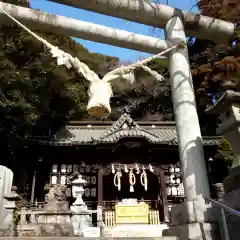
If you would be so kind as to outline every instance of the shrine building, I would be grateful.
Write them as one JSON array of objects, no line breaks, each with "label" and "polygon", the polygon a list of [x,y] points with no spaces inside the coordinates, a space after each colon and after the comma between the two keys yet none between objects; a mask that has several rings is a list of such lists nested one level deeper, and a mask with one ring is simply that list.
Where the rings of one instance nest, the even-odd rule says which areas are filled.
[{"label": "shrine building", "polygon": [[[136,199],[139,201],[143,201],[149,205],[150,209],[158,210],[161,222],[168,221],[168,213],[172,205],[182,202],[184,199],[184,190],[182,180],[181,168],[178,151],[178,144],[176,128],[174,122],[136,122],[131,118],[129,114],[125,113],[115,122],[102,121],[84,122],[71,122],[58,131],[53,140],[49,141],[42,140],[28,146],[32,151],[36,151],[36,155],[41,156],[41,160],[37,167],[38,174],[37,175],[32,172],[34,178],[31,189],[31,200],[35,202],[43,202],[45,193],[44,187],[48,184],[67,184],[67,195],[69,202],[73,201],[69,176],[75,172],[79,172],[87,182],[85,187],[84,200],[89,208],[95,209],[98,205],[102,206],[104,210],[113,210],[116,202],[128,199]],[[210,137],[204,136],[203,140],[205,159],[208,159],[214,155],[220,138],[218,137]]]}]

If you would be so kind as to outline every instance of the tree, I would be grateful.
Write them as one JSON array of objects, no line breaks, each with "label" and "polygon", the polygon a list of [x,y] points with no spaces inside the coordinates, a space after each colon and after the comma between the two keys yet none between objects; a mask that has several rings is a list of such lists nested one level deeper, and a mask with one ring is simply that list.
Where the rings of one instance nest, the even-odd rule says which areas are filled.
[{"label": "tree", "polygon": [[240,5],[238,0],[209,0],[197,0],[199,9],[200,7],[201,14],[217,18],[228,21],[235,22],[240,20],[239,14],[240,12]]},{"label": "tree", "polygon": [[167,81],[159,82],[157,81],[151,76],[147,73],[139,69],[135,71],[136,82],[134,84],[124,87],[124,91],[114,88],[114,95],[112,99],[112,113],[110,117],[114,120],[124,111],[128,111],[134,119],[141,121],[157,121],[174,120],[171,96],[170,86],[168,82],[168,78],[169,76],[166,67],[161,59],[155,59],[148,64],[149,67],[165,77]]},{"label": "tree", "polygon": [[234,155],[231,145],[224,137],[220,142],[218,148],[218,153],[222,156],[229,167],[231,167],[233,161]]},{"label": "tree", "polygon": [[[55,60],[42,44],[37,41],[25,31],[14,25],[6,25],[0,27],[0,42],[1,46],[0,53],[0,119],[0,139],[1,153],[6,155],[6,160],[13,157],[15,149],[20,148],[26,144],[25,140],[27,136],[51,136],[65,120],[74,118],[80,120],[86,117],[87,114],[85,109],[87,100],[87,94],[88,82],[74,72],[63,67],[58,67]],[[77,57],[95,71],[100,73],[109,71],[112,67],[118,63],[118,59],[98,54],[91,53],[81,45],[76,43],[73,39],[49,33],[45,33],[37,31],[38,34],[54,45],[58,46],[65,51]],[[27,0],[4,0],[6,2],[30,7]]]},{"label": "tree", "polygon": [[[240,76],[240,46],[239,39],[235,37],[236,38],[231,39],[228,44],[217,44],[208,40],[190,38],[189,43],[189,50],[194,86],[196,90],[196,96],[200,119],[201,124],[205,126],[205,131],[212,133],[211,129],[215,129],[220,121],[218,117],[213,118],[205,114],[204,111],[209,104],[213,104],[225,89],[224,87],[229,83],[239,78]],[[218,1],[208,1],[202,0],[198,2],[201,14],[237,23],[239,19],[240,7],[239,1],[234,0],[230,1],[216,0]]]}]

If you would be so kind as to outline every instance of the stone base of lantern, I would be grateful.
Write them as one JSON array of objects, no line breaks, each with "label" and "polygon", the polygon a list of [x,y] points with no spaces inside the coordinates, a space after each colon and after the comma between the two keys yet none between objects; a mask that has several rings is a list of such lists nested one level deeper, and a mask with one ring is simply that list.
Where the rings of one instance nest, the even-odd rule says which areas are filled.
[{"label": "stone base of lantern", "polygon": [[57,237],[70,236],[74,236],[72,223],[71,220],[71,213],[69,210],[68,203],[65,201],[50,201],[44,205],[44,211],[38,215],[38,236],[45,237]]},{"label": "stone base of lantern", "polygon": [[230,174],[229,175],[223,182],[224,186],[224,190],[226,193],[231,192],[235,190],[240,188],[240,166],[233,168],[230,170]]},{"label": "stone base of lantern", "polygon": [[221,239],[220,236],[218,226],[217,224],[207,223],[192,223],[188,224],[172,227],[163,231],[163,236],[177,236],[179,240],[184,240],[188,239],[189,240],[217,240]]},{"label": "stone base of lantern", "polygon": [[189,239],[190,240],[220,240],[220,234],[217,222],[217,209],[213,207],[210,203],[208,205],[202,197],[197,200],[193,201],[187,201],[181,204],[175,206],[171,209],[170,218],[170,228],[163,231],[163,236],[177,236],[181,240]]},{"label": "stone base of lantern", "polygon": [[[240,168],[238,165],[238,167],[231,169],[229,177],[227,177],[224,181],[224,186],[225,194],[223,198],[223,203],[228,206],[235,210],[240,211]],[[240,235],[240,227],[239,229],[240,223],[240,218],[232,214],[230,214],[226,213],[226,219],[228,226],[229,236],[231,240],[238,240]]]},{"label": "stone base of lantern", "polygon": [[65,201],[51,201],[47,202],[44,206],[44,211],[47,212],[68,212],[69,210],[69,203]]},{"label": "stone base of lantern", "polygon": [[[228,227],[229,236],[231,240],[238,240],[240,235],[240,227],[239,229],[240,223],[240,219],[239,217],[232,214],[226,213],[226,220]],[[228,206],[238,211],[240,211],[240,188],[230,192],[226,193],[224,197],[223,198],[223,203]]]}]

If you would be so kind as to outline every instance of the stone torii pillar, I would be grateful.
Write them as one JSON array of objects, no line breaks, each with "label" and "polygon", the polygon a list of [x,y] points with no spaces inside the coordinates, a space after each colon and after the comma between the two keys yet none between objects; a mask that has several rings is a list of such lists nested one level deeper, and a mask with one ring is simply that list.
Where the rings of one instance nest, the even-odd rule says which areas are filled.
[{"label": "stone torii pillar", "polygon": [[[183,172],[184,180],[185,195],[187,200],[196,200],[196,197],[202,195],[205,197],[210,197],[210,193],[205,162],[203,150],[201,133],[195,100],[195,96],[189,62],[187,46],[185,44],[177,49],[170,52],[169,57],[169,67],[172,96],[178,138],[179,152]],[[179,17],[174,17],[166,24],[166,40],[172,43],[182,41],[186,44],[186,38],[182,21]]]},{"label": "stone torii pillar", "polygon": [[179,152],[183,175],[184,188],[186,198],[184,203],[173,207],[171,213],[171,221],[170,228],[163,231],[163,235],[168,236],[178,236],[180,240],[205,239],[220,239],[215,237],[217,226],[216,224],[212,224],[214,217],[211,213],[211,205],[205,203],[204,197],[210,197],[210,192],[206,168],[203,150],[201,133],[197,111],[196,107],[194,90],[193,86],[185,35],[183,23],[181,18],[176,11],[176,16],[171,18],[166,25],[165,31],[166,39],[170,44],[175,43],[183,42],[183,44],[169,53],[169,69],[173,103],[178,138]]}]

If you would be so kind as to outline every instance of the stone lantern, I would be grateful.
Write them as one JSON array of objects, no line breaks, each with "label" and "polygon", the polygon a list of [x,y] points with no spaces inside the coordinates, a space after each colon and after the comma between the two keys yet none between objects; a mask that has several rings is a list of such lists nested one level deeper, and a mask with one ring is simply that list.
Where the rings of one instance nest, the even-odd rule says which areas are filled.
[{"label": "stone lantern", "polygon": [[[240,91],[234,91],[234,83],[229,83],[225,85],[225,89],[227,89],[217,102],[212,106],[205,111],[212,114],[220,113],[220,116],[222,124],[218,127],[217,132],[225,137],[229,142],[231,144],[234,155],[233,161],[229,176],[224,179],[223,183],[225,194],[222,198],[223,203],[232,208],[239,211],[240,209],[240,145],[239,147],[240,139]],[[225,217],[227,218],[229,237],[233,240],[239,240],[240,231],[239,226],[240,222],[239,218],[233,215],[229,214]]]},{"label": "stone lantern", "polygon": [[20,195],[15,191],[17,191],[17,187],[16,186],[12,186],[11,191],[8,195],[4,196],[5,202],[4,209],[5,207],[5,215],[4,224],[4,228],[9,230],[11,232],[8,234],[13,234],[14,226],[14,211],[17,209],[16,202],[22,199]]},{"label": "stone lantern", "polygon": [[[222,124],[217,128],[217,133],[222,135],[228,140],[232,147],[234,153],[234,157],[232,166],[230,172],[230,176],[224,180],[224,188],[226,193],[240,188],[240,149],[239,145],[240,139],[240,93],[233,90],[226,90],[217,102],[212,106],[205,110],[210,114],[216,114],[220,113],[220,117]],[[229,83],[227,88],[230,88]]]},{"label": "stone lantern", "polygon": [[82,198],[82,197],[84,193],[84,188],[83,188],[86,183],[86,179],[85,181],[82,177],[82,175],[78,175],[78,178],[72,181],[72,193],[74,198],[76,198],[76,201],[72,204],[75,205],[79,205],[77,206],[84,205],[85,207],[85,204]]},{"label": "stone lantern", "polygon": [[84,188],[83,188],[86,183],[86,182],[82,177],[81,175],[78,175],[78,178],[72,181],[72,191],[73,195],[76,199],[76,200],[73,204],[70,209],[72,213],[72,223],[74,230],[74,235],[80,236],[84,236],[84,231],[90,227],[92,226],[92,221],[91,214],[82,198],[82,197],[84,193]]}]

